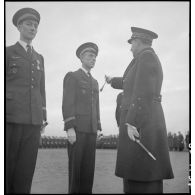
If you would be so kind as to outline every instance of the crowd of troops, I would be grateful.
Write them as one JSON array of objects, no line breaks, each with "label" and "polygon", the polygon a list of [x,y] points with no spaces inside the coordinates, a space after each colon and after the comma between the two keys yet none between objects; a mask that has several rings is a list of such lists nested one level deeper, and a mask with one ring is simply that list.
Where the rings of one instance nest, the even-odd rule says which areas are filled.
[{"label": "crowd of troops", "polygon": [[[66,137],[48,136],[42,136],[42,139],[41,137],[39,148],[67,148],[67,145],[68,141]],[[102,136],[102,137],[97,139],[96,144],[96,148],[99,149],[116,149],[117,147],[118,139],[118,135],[110,135],[108,136]]]},{"label": "crowd of troops", "polygon": [[185,136],[184,138],[184,136],[179,130],[178,134],[174,133],[172,134],[170,131],[168,134],[168,140],[169,150],[172,151],[183,151],[185,147],[186,148],[189,149],[189,131]]},{"label": "crowd of troops", "polygon": [[[186,148],[187,149],[189,149],[189,132],[188,132],[185,137],[181,132],[178,132],[178,134],[169,132],[168,134],[168,138],[169,150],[172,151],[182,151]],[[40,148],[66,148],[67,146],[67,141],[68,141],[66,137],[50,136],[42,136],[40,143]],[[103,136],[99,139],[97,139],[96,144],[96,148],[99,149],[115,149],[117,148],[118,140],[118,135],[110,135],[108,136]]]}]

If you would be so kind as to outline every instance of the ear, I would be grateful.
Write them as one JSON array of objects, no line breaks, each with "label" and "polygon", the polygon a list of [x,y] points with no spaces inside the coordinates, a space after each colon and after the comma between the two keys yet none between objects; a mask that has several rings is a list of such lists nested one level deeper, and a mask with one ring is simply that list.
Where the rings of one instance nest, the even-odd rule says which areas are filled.
[{"label": "ear", "polygon": [[17,28],[20,33],[21,30],[21,23],[17,25]]},{"label": "ear", "polygon": [[80,59],[82,63],[83,58],[83,55],[84,53],[80,55]]}]

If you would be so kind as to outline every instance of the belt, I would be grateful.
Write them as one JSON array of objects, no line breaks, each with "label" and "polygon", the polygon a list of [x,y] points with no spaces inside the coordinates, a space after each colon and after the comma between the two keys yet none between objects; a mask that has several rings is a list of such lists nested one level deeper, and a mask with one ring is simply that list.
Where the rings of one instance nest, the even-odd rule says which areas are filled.
[{"label": "belt", "polygon": [[158,95],[160,96],[156,96],[152,98],[153,100],[154,101],[161,102],[162,98],[162,95]]}]

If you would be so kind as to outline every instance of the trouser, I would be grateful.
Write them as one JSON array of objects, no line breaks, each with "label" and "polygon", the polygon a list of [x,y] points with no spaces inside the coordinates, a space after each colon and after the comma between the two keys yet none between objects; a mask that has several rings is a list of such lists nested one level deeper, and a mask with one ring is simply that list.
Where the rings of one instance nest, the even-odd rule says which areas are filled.
[{"label": "trouser", "polygon": [[69,193],[82,193],[91,194],[92,192],[93,182],[94,178],[95,162],[96,142],[96,140],[97,134],[91,133],[86,133],[76,132],[76,141],[73,145],[68,142],[68,147],[69,167]]},{"label": "trouser", "polygon": [[11,123],[6,123],[6,193],[17,194],[29,194],[31,188],[32,180],[35,168],[38,150],[40,137],[40,125],[17,124]]},{"label": "trouser", "polygon": [[126,179],[123,179],[124,193],[130,194],[133,193],[133,194],[138,193],[154,193],[158,194],[159,193],[163,193],[163,181],[161,180],[154,181],[148,182],[144,182],[134,181]]}]

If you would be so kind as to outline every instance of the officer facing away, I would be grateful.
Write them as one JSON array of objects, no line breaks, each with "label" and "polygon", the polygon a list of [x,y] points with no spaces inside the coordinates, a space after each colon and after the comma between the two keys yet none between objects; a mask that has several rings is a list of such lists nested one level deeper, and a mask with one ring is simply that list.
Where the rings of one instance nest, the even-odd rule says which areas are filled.
[{"label": "officer facing away", "polygon": [[6,192],[18,194],[26,193],[26,194],[30,193],[31,185],[35,167],[40,137],[40,132],[43,130],[42,125],[47,121],[46,112],[45,79],[44,70],[44,60],[42,56],[35,51],[32,45],[32,40],[35,38],[40,20],[40,14],[35,10],[31,8],[23,8],[16,12],[13,17],[13,22],[20,34],[20,40],[15,44],[6,48]]}]

